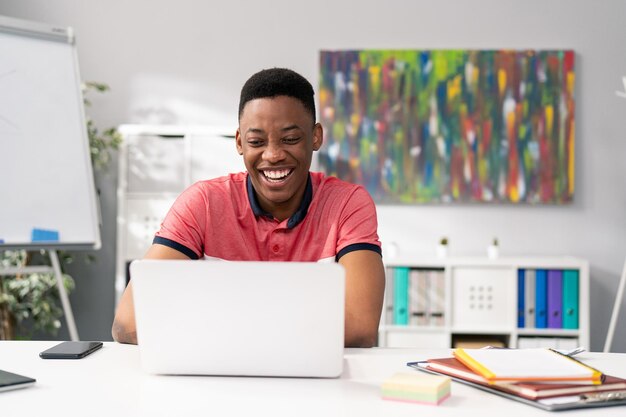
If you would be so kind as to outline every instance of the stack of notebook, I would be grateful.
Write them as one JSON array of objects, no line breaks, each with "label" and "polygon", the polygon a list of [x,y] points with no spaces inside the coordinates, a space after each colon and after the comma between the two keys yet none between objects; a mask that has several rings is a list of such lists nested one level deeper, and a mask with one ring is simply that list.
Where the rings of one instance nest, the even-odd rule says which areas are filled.
[{"label": "stack of notebook", "polygon": [[419,362],[410,362],[409,366],[428,372],[448,376],[455,380],[481,389],[548,410],[553,410],[626,404],[626,379],[607,375],[581,362],[550,349],[454,349],[453,357],[433,359]]}]

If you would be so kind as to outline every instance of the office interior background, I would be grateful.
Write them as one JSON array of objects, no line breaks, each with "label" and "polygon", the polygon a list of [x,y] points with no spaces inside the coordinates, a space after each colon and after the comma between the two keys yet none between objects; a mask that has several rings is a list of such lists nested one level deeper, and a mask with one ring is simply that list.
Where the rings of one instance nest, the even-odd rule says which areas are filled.
[{"label": "office interior background", "polygon": [[[626,252],[626,100],[615,93],[624,90],[621,77],[626,76],[626,0],[589,1],[585,0],[390,0],[386,1],[362,0],[296,2],[285,0],[246,1],[142,0],[0,0],[0,15],[71,27],[75,29],[82,79],[110,84],[112,91],[93,97],[89,115],[102,127],[131,123],[236,126],[240,87],[251,74],[266,67],[289,67],[304,75],[318,88],[320,49],[573,49],[576,54],[576,123],[575,190],[573,202],[565,205],[446,204],[378,206],[379,232],[383,245],[405,255],[432,256],[441,236],[449,237],[451,255],[483,255],[493,236],[498,236],[501,256],[573,255],[590,261],[591,350],[602,350]],[[97,173],[96,182],[101,194],[103,246],[92,265],[76,262],[68,270],[77,282],[70,299],[82,340],[111,340],[110,328],[114,312],[115,239],[117,170],[115,159],[108,170]],[[612,351],[626,352],[626,306],[623,302]],[[58,338],[69,339],[64,326]]]}]

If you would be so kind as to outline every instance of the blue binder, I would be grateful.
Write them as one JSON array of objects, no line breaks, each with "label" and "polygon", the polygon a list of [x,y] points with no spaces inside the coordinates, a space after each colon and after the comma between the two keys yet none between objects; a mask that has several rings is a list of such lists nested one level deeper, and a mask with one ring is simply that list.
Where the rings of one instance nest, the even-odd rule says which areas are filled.
[{"label": "blue binder", "polygon": [[546,270],[538,269],[536,272],[536,279],[535,288],[536,292],[535,307],[536,314],[535,319],[535,328],[547,328],[547,274]]},{"label": "blue binder", "polygon": [[525,296],[525,269],[518,269],[518,313],[518,318],[517,322],[518,328],[525,328],[525,304],[524,300]]}]

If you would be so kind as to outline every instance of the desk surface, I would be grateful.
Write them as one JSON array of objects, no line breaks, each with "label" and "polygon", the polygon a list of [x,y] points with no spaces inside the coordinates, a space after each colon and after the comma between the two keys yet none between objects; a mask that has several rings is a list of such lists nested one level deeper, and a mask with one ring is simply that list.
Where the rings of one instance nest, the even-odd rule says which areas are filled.
[{"label": "desk surface", "polygon": [[[456,383],[452,384],[452,396],[438,407],[381,400],[379,391],[380,383],[397,371],[414,372],[405,366],[406,362],[450,355],[450,350],[402,349],[381,348],[365,349],[346,349],[343,376],[339,379],[257,378],[190,376],[155,376],[146,374],[139,368],[139,353],[136,346],[106,343],[102,349],[81,360],[43,360],[38,357],[39,352],[59,342],[31,342],[1,341],[0,346],[0,369],[36,378],[37,382],[33,387],[0,393],[0,415],[25,417],[46,415],[73,416],[253,416],[259,415],[280,416],[386,416],[416,416],[426,412],[428,416],[502,416],[504,411],[507,417],[541,415],[545,417],[547,412]],[[583,353],[579,356],[581,360],[609,374],[626,378],[626,354]],[[565,412],[568,417],[582,415],[625,416],[626,408],[621,406],[590,410],[574,410]]]}]

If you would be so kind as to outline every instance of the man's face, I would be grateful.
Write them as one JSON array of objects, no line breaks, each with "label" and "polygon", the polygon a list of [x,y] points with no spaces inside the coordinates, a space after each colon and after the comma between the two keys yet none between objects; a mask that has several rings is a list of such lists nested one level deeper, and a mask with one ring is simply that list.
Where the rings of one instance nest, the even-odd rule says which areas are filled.
[{"label": "man's face", "polygon": [[273,98],[262,98],[249,101],[244,107],[236,135],[236,144],[238,152],[243,156],[244,162],[262,208],[281,220],[290,217],[298,208],[305,190],[313,152],[319,149],[323,141],[322,126],[314,123],[310,114],[299,100],[286,96],[278,96]]}]

